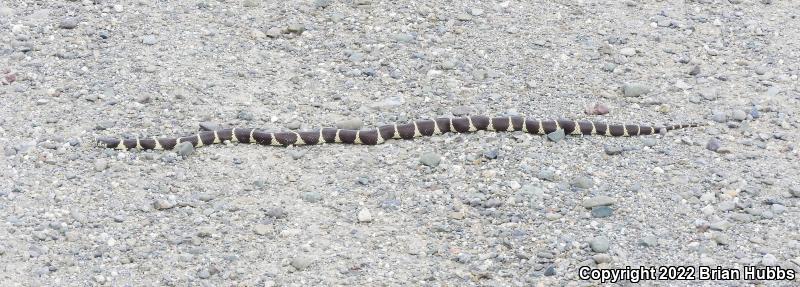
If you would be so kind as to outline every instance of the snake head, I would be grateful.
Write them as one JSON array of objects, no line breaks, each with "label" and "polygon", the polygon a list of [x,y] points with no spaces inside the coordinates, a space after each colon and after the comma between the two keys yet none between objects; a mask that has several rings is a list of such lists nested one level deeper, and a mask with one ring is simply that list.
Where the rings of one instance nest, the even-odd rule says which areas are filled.
[{"label": "snake head", "polygon": [[119,144],[121,140],[117,138],[105,137],[100,137],[96,139],[96,144],[98,147],[111,148],[116,148]]}]

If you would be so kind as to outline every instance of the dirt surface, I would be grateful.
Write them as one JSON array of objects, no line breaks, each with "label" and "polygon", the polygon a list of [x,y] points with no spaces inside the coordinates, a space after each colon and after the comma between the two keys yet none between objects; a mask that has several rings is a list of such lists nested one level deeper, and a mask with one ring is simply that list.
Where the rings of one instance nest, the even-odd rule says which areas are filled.
[{"label": "dirt surface", "polygon": [[[308,286],[335,285],[392,286],[582,286],[600,283],[579,278],[579,268],[622,268],[629,266],[707,265],[731,268],[775,266],[800,273],[800,157],[798,153],[800,38],[800,2],[775,0],[625,1],[222,1],[29,1],[7,0],[0,3],[0,278],[3,286]],[[705,123],[709,126],[644,137],[544,136],[515,133],[448,134],[375,146],[329,145],[287,148],[227,143],[182,151],[119,151],[94,147],[94,137],[179,136],[196,132],[200,124],[213,127],[256,127],[273,130],[305,130],[330,126],[366,127],[418,119],[464,115],[521,115],[546,119],[565,118],[639,124]],[[711,285],[791,286],[795,281],[714,281]],[[606,106],[608,114],[589,108],[596,103]],[[649,281],[650,285],[672,285],[677,281]]]}]

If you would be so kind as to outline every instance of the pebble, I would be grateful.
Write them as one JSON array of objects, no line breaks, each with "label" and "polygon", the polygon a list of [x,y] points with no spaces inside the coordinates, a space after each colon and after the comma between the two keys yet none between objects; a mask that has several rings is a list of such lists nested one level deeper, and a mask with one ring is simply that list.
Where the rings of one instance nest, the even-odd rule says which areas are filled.
[{"label": "pebble", "polygon": [[221,127],[218,123],[212,122],[200,122],[199,124],[200,130],[205,131],[212,131],[221,129]]},{"label": "pebble", "polygon": [[572,182],[572,186],[578,188],[583,189],[587,189],[591,188],[594,184],[593,180],[591,177],[583,176],[579,176],[574,178]]},{"label": "pebble", "polygon": [[364,208],[360,210],[357,215],[357,218],[359,222],[364,223],[371,222],[372,220],[372,215],[368,208]]},{"label": "pebble", "polygon": [[714,233],[716,234],[712,235],[712,240],[719,245],[729,245],[731,240],[730,241],[730,237],[722,233]]},{"label": "pebble", "polygon": [[62,19],[59,25],[60,28],[65,29],[72,29],[76,28],[78,24],[78,20],[75,18],[71,17],[67,17],[67,18]]},{"label": "pebble", "polygon": [[491,150],[485,151],[483,154],[484,158],[489,159],[497,159],[498,155],[499,152],[495,149],[493,149]]},{"label": "pebble", "polygon": [[253,114],[249,112],[244,110],[240,110],[237,114],[237,118],[246,121],[250,121],[254,119],[254,118]]},{"label": "pebble", "polygon": [[726,114],[721,112],[716,112],[712,115],[711,119],[716,122],[720,123],[724,123],[726,122],[728,118]]},{"label": "pebble", "polygon": [[549,168],[544,168],[538,172],[537,177],[538,178],[542,180],[551,181],[555,181],[556,179],[556,174],[554,170]]},{"label": "pebble", "polygon": [[269,234],[272,230],[272,228],[270,225],[262,224],[255,224],[253,228],[253,232],[258,235],[262,235],[261,236]]},{"label": "pebble", "polygon": [[599,103],[595,103],[595,104],[587,106],[584,111],[587,115],[604,115],[609,113],[609,108],[605,104]]},{"label": "pebble", "polygon": [[688,74],[692,76],[695,76],[700,74],[701,73],[701,69],[699,65],[694,65],[690,70]]},{"label": "pebble", "polygon": [[419,159],[419,162],[424,165],[430,167],[436,167],[440,164],[441,160],[441,156],[438,154],[434,152],[426,152],[421,155]]},{"label": "pebble", "polygon": [[776,256],[773,255],[768,253],[762,257],[761,262],[764,266],[777,266],[778,261],[776,257]]},{"label": "pebble", "polygon": [[557,129],[557,130],[551,133],[547,134],[548,141],[549,140],[554,142],[558,142],[564,139],[566,135],[563,129]]},{"label": "pebble", "polygon": [[635,48],[625,47],[627,48],[624,48],[620,49],[618,53],[621,55],[630,57],[636,55],[637,52]]},{"label": "pebble", "polygon": [[454,107],[451,112],[454,116],[464,116],[469,115],[472,111],[472,109],[468,106],[456,106],[458,107]]},{"label": "pebble", "polygon": [[155,201],[153,205],[155,209],[160,210],[164,210],[172,208],[177,204],[167,199],[159,199]]},{"label": "pebble", "polygon": [[716,89],[713,89],[709,88],[707,89],[703,89],[698,92],[703,99],[711,101],[717,99],[718,95],[718,93]]},{"label": "pebble", "polygon": [[288,25],[287,30],[288,32],[296,34],[302,34],[305,30],[305,26],[301,24],[297,23],[293,23],[293,24]]},{"label": "pebble", "polygon": [[142,43],[146,45],[153,45],[157,43],[158,42],[158,38],[154,35],[150,34],[142,37]]},{"label": "pebble", "polygon": [[111,121],[100,121],[102,122],[98,122],[95,128],[97,130],[104,130],[109,129],[115,126],[115,122]]},{"label": "pebble", "polygon": [[654,138],[648,137],[644,137],[642,140],[643,145],[648,147],[652,147],[656,145],[657,144],[657,140]]},{"label": "pebble", "polygon": [[211,276],[210,271],[206,268],[201,268],[197,273],[197,277],[201,279],[206,279],[210,277]]},{"label": "pebble", "polygon": [[175,149],[178,155],[185,158],[189,156],[194,153],[194,148],[191,142],[182,142],[176,146]]},{"label": "pebble", "polygon": [[612,205],[616,202],[615,201],[614,199],[608,196],[600,195],[601,196],[597,196],[589,198],[584,200],[581,205],[585,208],[590,209],[597,206],[605,206]]},{"label": "pebble", "polygon": [[286,128],[292,130],[296,130],[301,128],[301,122],[295,120],[286,124]]},{"label": "pebble", "polygon": [[590,242],[590,247],[594,252],[599,253],[605,253],[609,251],[610,245],[609,239],[601,236],[602,237],[597,237],[592,239]]},{"label": "pebble", "polygon": [[306,255],[300,255],[294,258],[293,258],[290,264],[296,269],[299,270],[303,270],[309,267],[315,261],[313,257]]},{"label": "pebble", "polygon": [[624,150],[623,147],[606,145],[605,144],[604,149],[605,153],[608,155],[617,155],[621,154]]},{"label": "pebble", "polygon": [[728,221],[722,220],[718,221],[717,221],[710,224],[709,227],[712,230],[723,231],[728,229],[731,225]]},{"label": "pebble", "polygon": [[717,207],[718,210],[725,212],[734,210],[736,206],[734,202],[729,200],[725,200],[727,201],[720,202]]},{"label": "pebble", "polygon": [[610,217],[613,213],[613,209],[608,206],[596,206],[591,208],[591,213],[592,217],[597,218],[601,218]]},{"label": "pebble", "polygon": [[747,113],[742,110],[736,109],[738,110],[734,110],[731,115],[732,119],[738,121],[744,121],[747,117]]},{"label": "pebble", "polygon": [[318,201],[322,200],[322,196],[319,192],[313,191],[309,191],[311,192],[307,192],[303,193],[302,197],[304,201],[311,203],[320,202]]},{"label": "pebble", "polygon": [[359,119],[350,119],[346,120],[340,121],[336,123],[336,127],[340,129],[348,129],[357,130],[361,128],[363,124],[361,120]]},{"label": "pebble", "polygon": [[658,241],[656,237],[654,236],[646,236],[642,238],[640,238],[638,243],[640,246],[649,247],[653,247],[657,245],[658,243]]},{"label": "pebble", "polygon": [[329,0],[315,0],[314,3],[315,6],[319,8],[324,8],[328,7],[331,3],[333,1]]},{"label": "pebble", "polygon": [[283,208],[279,207],[274,207],[267,209],[265,213],[266,216],[278,219],[281,219],[287,217],[287,213]]},{"label": "pebble", "polygon": [[600,264],[605,263],[609,263],[612,261],[612,257],[610,255],[602,253],[598,254],[596,254],[592,256],[592,259],[595,263]]},{"label": "pebble", "polygon": [[626,84],[624,85],[623,86],[623,95],[626,97],[638,97],[648,93],[652,90],[649,86],[642,84]]},{"label": "pebble", "polygon": [[276,38],[280,36],[282,32],[281,28],[273,27],[271,28],[270,28],[265,32],[266,36],[270,37],[271,38]]},{"label": "pebble", "polygon": [[706,149],[713,151],[715,151],[715,152],[719,150],[721,146],[721,142],[717,139],[715,138],[711,138],[706,145]]},{"label": "pebble", "polygon": [[800,197],[800,185],[792,185],[794,186],[790,186],[789,189],[790,194],[791,194],[795,197]]},{"label": "pebble", "polygon": [[102,171],[108,168],[108,162],[104,159],[96,159],[94,163],[94,167],[95,171]]},{"label": "pebble", "polygon": [[551,265],[545,269],[544,275],[547,276],[555,276],[556,274],[555,266]]}]

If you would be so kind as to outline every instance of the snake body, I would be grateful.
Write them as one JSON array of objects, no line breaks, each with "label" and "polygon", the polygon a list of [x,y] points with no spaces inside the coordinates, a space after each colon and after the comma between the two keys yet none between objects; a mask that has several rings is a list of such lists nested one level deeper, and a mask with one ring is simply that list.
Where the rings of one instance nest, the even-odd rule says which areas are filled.
[{"label": "snake body", "polygon": [[520,131],[533,134],[549,134],[562,129],[565,134],[578,135],[630,136],[647,135],[685,128],[703,126],[698,123],[661,126],[626,124],[610,124],[592,121],[554,120],[531,119],[518,116],[501,117],[470,116],[453,118],[449,117],[415,121],[411,123],[384,125],[376,128],[357,130],[351,129],[323,128],[312,131],[293,131],[271,132],[253,128],[229,128],[211,131],[203,131],[190,136],[171,138],[143,138],[127,139],[102,137],[97,139],[97,146],[122,150],[134,149],[143,150],[171,150],[181,143],[187,142],[196,147],[227,142],[235,142],[279,146],[302,145],[313,145],[327,143],[339,143],[373,145],[380,144],[389,139],[411,139],[423,136],[430,136],[450,132],[466,133],[481,130],[501,132],[505,131],[509,132]]}]

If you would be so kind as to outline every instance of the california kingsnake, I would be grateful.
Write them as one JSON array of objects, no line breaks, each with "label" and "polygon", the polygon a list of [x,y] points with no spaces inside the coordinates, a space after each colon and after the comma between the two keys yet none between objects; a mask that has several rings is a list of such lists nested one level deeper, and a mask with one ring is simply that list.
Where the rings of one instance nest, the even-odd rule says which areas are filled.
[{"label": "california kingsnake", "polygon": [[195,147],[226,142],[225,141],[278,146],[301,145],[310,145],[328,143],[339,143],[373,145],[380,144],[387,139],[411,139],[416,137],[453,132],[466,133],[480,130],[495,131],[521,131],[534,134],[549,134],[563,128],[564,134],[583,135],[629,136],[654,134],[658,131],[666,131],[691,127],[697,127],[704,124],[687,124],[658,127],[651,126],[624,124],[612,125],[590,121],[554,120],[537,120],[518,116],[502,117],[471,116],[456,118],[438,118],[434,120],[419,120],[411,123],[399,125],[386,125],[373,129],[360,130],[325,128],[313,131],[298,131],[271,132],[250,128],[231,128],[200,132],[194,135],[177,138],[137,138],[133,139],[97,138],[97,146],[122,150],[133,149],[145,149],[167,150],[172,149],[180,143],[189,142]]}]

